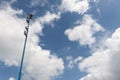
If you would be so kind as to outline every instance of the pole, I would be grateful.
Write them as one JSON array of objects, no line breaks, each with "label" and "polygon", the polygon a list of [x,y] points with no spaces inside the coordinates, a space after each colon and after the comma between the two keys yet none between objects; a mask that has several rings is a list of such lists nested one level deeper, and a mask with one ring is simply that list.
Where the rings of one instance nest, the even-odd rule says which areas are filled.
[{"label": "pole", "polygon": [[29,28],[30,18],[31,20],[33,15],[32,14],[28,14],[26,21],[27,21],[28,25],[28,29],[26,34],[26,38],[25,38],[23,50],[22,55],[20,66],[20,68],[18,76],[18,80],[21,80],[21,76],[22,72],[23,64],[25,53],[26,45],[28,37]]}]

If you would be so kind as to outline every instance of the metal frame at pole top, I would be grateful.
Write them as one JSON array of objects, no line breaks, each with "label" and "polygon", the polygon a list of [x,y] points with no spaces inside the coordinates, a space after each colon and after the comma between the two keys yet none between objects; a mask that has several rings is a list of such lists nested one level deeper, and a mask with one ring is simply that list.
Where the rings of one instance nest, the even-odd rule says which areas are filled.
[{"label": "metal frame at pole top", "polygon": [[22,55],[20,66],[20,68],[18,76],[18,80],[21,80],[22,71],[24,58],[25,54],[26,45],[28,37],[29,27],[30,19],[32,19],[33,15],[32,14],[28,14],[26,20],[26,21],[28,25],[26,28],[26,31],[24,32],[25,38],[23,50]]}]

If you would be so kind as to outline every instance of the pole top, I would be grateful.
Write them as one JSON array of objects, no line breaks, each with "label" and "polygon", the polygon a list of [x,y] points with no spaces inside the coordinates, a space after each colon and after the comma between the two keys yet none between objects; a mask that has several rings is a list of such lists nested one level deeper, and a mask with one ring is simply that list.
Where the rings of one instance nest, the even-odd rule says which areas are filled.
[{"label": "pole top", "polygon": [[33,14],[29,13],[31,14],[27,14],[26,22],[29,24],[31,18],[32,19],[33,18]]},{"label": "pole top", "polygon": [[26,15],[28,16],[27,17],[28,19],[32,19],[33,18],[33,14],[31,13]]}]

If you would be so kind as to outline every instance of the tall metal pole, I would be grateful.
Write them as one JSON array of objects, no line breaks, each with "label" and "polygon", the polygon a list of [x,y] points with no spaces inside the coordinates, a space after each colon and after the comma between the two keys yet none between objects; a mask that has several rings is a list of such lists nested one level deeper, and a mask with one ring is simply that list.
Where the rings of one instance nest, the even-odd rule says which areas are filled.
[{"label": "tall metal pole", "polygon": [[22,70],[24,58],[26,46],[27,41],[28,37],[29,28],[30,18],[31,20],[33,15],[32,14],[28,14],[26,21],[27,21],[28,25],[27,29],[26,34],[24,33],[26,37],[25,38],[23,50],[22,56],[21,60],[19,73],[18,76],[18,80],[22,80],[21,79]]}]

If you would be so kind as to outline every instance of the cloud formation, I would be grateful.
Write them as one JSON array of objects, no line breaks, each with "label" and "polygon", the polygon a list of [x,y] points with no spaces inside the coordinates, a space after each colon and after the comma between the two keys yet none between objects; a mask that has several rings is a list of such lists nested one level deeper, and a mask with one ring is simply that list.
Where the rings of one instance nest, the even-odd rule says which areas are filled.
[{"label": "cloud formation", "polygon": [[24,28],[23,28],[25,24],[24,19],[20,19],[16,17],[18,16],[15,15],[20,14],[22,14],[22,10],[17,10],[19,11],[12,9],[7,3],[5,7],[5,4],[2,8],[1,6],[0,13],[0,38],[1,38],[0,41],[0,54],[1,52],[0,56],[0,60],[4,61],[6,65],[10,66],[13,65],[17,66],[18,65],[19,57],[20,56],[23,44],[23,39],[25,38],[21,36],[23,36],[23,32]]},{"label": "cloud formation", "polygon": [[54,13],[46,12],[46,14],[42,17],[40,19],[41,23],[44,24],[52,24],[53,21],[59,19],[60,17],[60,13],[56,14]]},{"label": "cloud formation", "polygon": [[81,71],[85,71],[89,74],[80,79],[81,80],[120,80],[120,75],[119,77],[120,72],[120,68],[119,70],[120,65],[118,64],[120,64],[119,59],[120,61],[120,34],[119,36],[120,32],[120,28],[118,28],[112,35],[112,36],[107,38],[104,42],[104,44],[98,45],[102,47],[102,49],[100,48],[97,49],[92,55],[87,58],[86,58],[80,63],[79,64],[79,68]]},{"label": "cloud formation", "polygon": [[32,0],[30,4],[31,7],[40,6],[44,6],[49,2],[46,0]]},{"label": "cloud formation", "polygon": [[9,80],[16,80],[12,77],[10,77]]},{"label": "cloud formation", "polygon": [[76,58],[74,60],[72,56],[67,56],[66,59],[69,63],[68,64],[68,68],[72,69],[73,67],[74,69],[74,65],[77,64],[78,66],[78,63],[84,58],[80,56],[79,56]]},{"label": "cloud formation", "polygon": [[[38,45],[39,41],[40,41],[38,36],[36,35],[38,34],[42,34],[43,24],[40,20],[43,17],[40,17],[33,21],[33,22],[31,25],[29,34],[28,43],[27,45],[25,59],[23,69],[23,75],[22,79],[25,80],[34,80],[32,79],[38,80],[40,79],[45,80],[49,80],[63,73],[64,67],[64,63],[62,59],[57,57],[57,56],[51,54],[50,50],[45,50],[43,49]],[[5,5],[0,8],[0,44],[0,61],[4,62],[6,66],[14,66],[18,67],[19,65],[22,52],[23,43],[24,39],[25,38],[23,32],[24,34],[24,27],[26,26],[25,19],[23,18],[18,17],[17,15],[23,15],[23,11],[21,10],[16,10],[11,7],[10,4],[6,3],[8,4],[3,4],[1,5]],[[49,24],[57,18],[55,17],[51,19],[51,17],[47,23],[49,23]],[[51,15],[52,16],[54,14],[49,13],[49,15]],[[12,79],[14,78],[10,78],[10,80]],[[48,16],[47,20],[49,18]]]},{"label": "cloud formation", "polygon": [[61,10],[66,12],[67,11],[71,12],[75,12],[79,14],[83,14],[90,8],[89,5],[89,0],[62,0],[62,3],[60,9],[61,7]]},{"label": "cloud formation", "polygon": [[80,25],[74,27],[66,30],[65,33],[65,35],[67,35],[69,40],[72,41],[78,41],[80,45],[90,45],[96,42],[96,40],[94,36],[94,34],[100,31],[104,31],[103,27],[99,24],[96,22],[97,21],[93,19],[90,15],[86,14],[87,15],[84,15]]}]

